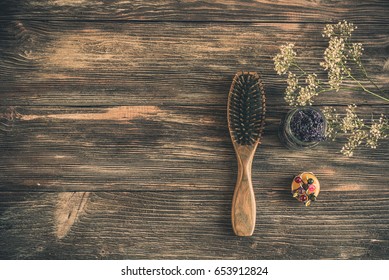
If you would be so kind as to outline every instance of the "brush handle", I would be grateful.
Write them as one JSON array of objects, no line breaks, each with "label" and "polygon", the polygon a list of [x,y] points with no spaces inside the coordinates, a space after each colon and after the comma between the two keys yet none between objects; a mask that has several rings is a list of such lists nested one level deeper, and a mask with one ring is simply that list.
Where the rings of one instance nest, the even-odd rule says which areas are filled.
[{"label": "brush handle", "polygon": [[251,176],[252,161],[253,157],[251,156],[242,158],[238,156],[238,176],[237,181],[234,192],[232,204],[232,225],[234,233],[238,236],[251,236],[254,232],[256,217],[256,205]]}]

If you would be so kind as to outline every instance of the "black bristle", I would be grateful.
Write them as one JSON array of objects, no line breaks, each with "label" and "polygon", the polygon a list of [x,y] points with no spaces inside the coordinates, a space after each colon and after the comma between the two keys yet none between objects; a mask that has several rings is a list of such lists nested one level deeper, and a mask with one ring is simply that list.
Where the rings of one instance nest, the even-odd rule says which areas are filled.
[{"label": "black bristle", "polygon": [[264,124],[265,96],[261,82],[257,74],[245,73],[240,73],[235,78],[231,90],[229,100],[229,118],[230,130],[234,140],[240,145],[251,145],[258,141],[261,136]]}]

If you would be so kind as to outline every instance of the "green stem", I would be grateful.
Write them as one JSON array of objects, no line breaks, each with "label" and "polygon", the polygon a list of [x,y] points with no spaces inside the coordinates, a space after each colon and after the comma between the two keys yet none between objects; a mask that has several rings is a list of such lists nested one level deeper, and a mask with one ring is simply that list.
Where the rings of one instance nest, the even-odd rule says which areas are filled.
[{"label": "green stem", "polygon": [[307,72],[300,67],[297,63],[293,63],[292,65],[293,65],[297,68],[302,72],[303,72],[304,75],[307,75]]},{"label": "green stem", "polygon": [[[383,129],[384,130],[386,131],[389,130],[389,127],[388,126],[384,126]],[[370,129],[372,126],[367,124],[365,124],[364,127],[366,127]]]},{"label": "green stem", "polygon": [[[326,92],[330,92],[334,91],[334,89],[329,87],[327,88],[324,87],[320,85],[318,86],[322,89],[318,91],[317,90],[317,94],[318,94]],[[354,87],[356,88],[348,87],[340,87],[339,90],[349,90],[351,89],[360,90],[360,87]]]},{"label": "green stem", "polygon": [[367,80],[380,92],[383,93],[382,91],[374,81],[369,77],[365,68],[362,64],[360,60],[358,64],[357,62],[357,64],[359,68],[362,72]]},{"label": "green stem", "polygon": [[386,98],[380,95],[369,90],[358,80],[350,74],[348,76],[356,82],[357,82],[358,85],[366,92],[376,97],[384,100],[388,102],[389,102],[389,99]]},{"label": "green stem", "polygon": [[[359,57],[358,59],[353,56],[352,55],[353,60],[352,58],[353,61],[358,67],[362,73],[365,79],[367,79],[382,95],[383,93],[383,92],[378,86],[369,76],[367,72],[360,59]],[[389,101],[388,99],[382,96],[367,89],[356,79],[350,74],[352,73],[348,73],[349,77],[350,77],[359,84],[362,89],[366,92],[371,94],[377,97],[386,101]],[[351,42],[346,42],[347,47],[350,49],[352,48],[352,44],[349,43]]]},{"label": "green stem", "polygon": [[333,91],[333,89],[329,88],[325,89],[327,88],[320,87],[322,88],[322,90],[315,92],[318,94],[322,93],[327,92]]}]

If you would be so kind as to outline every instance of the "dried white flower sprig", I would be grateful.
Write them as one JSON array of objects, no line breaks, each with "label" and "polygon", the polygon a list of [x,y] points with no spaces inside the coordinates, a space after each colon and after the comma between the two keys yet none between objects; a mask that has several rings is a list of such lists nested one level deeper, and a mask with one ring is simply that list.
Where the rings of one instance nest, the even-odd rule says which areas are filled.
[{"label": "dried white flower sprig", "polygon": [[388,121],[382,113],[378,120],[372,119],[370,125],[366,124],[364,120],[358,117],[355,111],[357,107],[353,104],[348,106],[346,110],[346,114],[342,119],[333,107],[326,107],[322,110],[327,122],[327,129],[326,136],[328,139],[335,140],[339,132],[347,136],[347,141],[342,148],[341,151],[344,155],[352,157],[355,149],[363,145],[375,149],[377,148],[379,140],[387,138],[387,134],[385,132],[388,128]]},{"label": "dried white flower sprig", "polygon": [[[280,52],[273,58],[275,71],[280,75],[287,75],[287,85],[284,98],[287,103],[291,106],[299,106],[312,105],[314,97],[322,93],[336,91],[343,89],[355,89],[355,84],[363,91],[376,97],[389,102],[388,98],[384,97],[382,91],[368,75],[366,70],[361,60],[363,52],[363,47],[361,43],[352,42],[352,34],[357,27],[352,23],[345,21],[334,24],[327,24],[322,32],[323,37],[328,38],[328,46],[324,52],[324,60],[319,64],[327,73],[328,80],[319,80],[316,74],[306,72],[299,64],[296,59],[297,54],[294,49],[295,45],[290,43],[280,46]],[[385,132],[388,128],[388,122],[384,114],[377,120],[373,119],[370,126],[366,125],[364,121],[355,114],[356,106],[351,104],[346,110],[346,115],[342,119],[331,106],[324,109],[324,113],[328,121],[326,136],[330,139],[335,139],[336,135],[341,132],[347,137],[347,141],[340,151],[345,155],[352,156],[355,149],[361,145],[365,145],[371,148],[376,148],[379,140],[387,137]],[[353,72],[356,68],[358,75],[362,77],[363,81],[360,81]],[[374,91],[366,87],[366,82],[376,89]],[[352,83],[343,83],[347,80],[354,82]]]},{"label": "dried white flower sprig", "polygon": [[[346,89],[351,87],[344,84],[344,80],[350,80],[357,84],[361,90],[372,95],[389,102],[389,99],[383,96],[381,90],[368,75],[366,70],[362,63],[361,58],[363,52],[363,48],[361,43],[352,42],[352,33],[357,28],[354,24],[345,21],[335,24],[327,24],[324,29],[322,35],[330,40],[327,47],[324,52],[324,60],[319,64],[328,74],[328,80],[323,81],[318,80],[316,73],[308,73],[300,66],[296,60],[297,54],[292,43],[288,43],[280,47],[280,51],[273,59],[276,72],[280,75],[288,74],[287,82],[288,86],[285,92],[285,99],[288,104],[292,106],[300,106],[311,105],[314,97],[321,93],[333,91],[338,91],[343,88]],[[352,70],[352,66],[358,70],[365,81],[370,83],[375,89],[375,91],[368,89],[363,81],[358,80]]]}]

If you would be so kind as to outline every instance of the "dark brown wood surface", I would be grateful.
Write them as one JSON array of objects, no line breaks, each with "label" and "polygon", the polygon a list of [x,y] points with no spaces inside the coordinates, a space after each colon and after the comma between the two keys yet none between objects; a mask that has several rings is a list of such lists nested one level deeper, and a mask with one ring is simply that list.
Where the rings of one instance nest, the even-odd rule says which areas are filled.
[{"label": "dark brown wood surface", "polygon": [[[51,1],[3,0],[0,7],[0,259],[212,259],[389,259],[389,196],[388,171],[389,141],[383,141],[377,150],[363,148],[351,159],[338,154],[343,141],[324,144],[308,152],[288,151],[278,142],[277,131],[280,119],[289,109],[283,100],[284,81],[274,72],[272,59],[280,44],[294,42],[301,58],[316,56],[303,65],[311,71],[316,71],[326,44],[320,33],[325,23],[346,19],[358,25],[354,38],[365,45],[364,63],[372,76],[388,95],[389,87],[389,2],[385,0],[369,1],[103,1],[64,0]],[[257,220],[254,235],[248,239],[233,236],[230,217],[232,195],[237,173],[237,165],[227,126],[226,111],[228,91],[234,74],[240,70],[261,72],[267,94],[267,121],[263,141],[254,158],[252,174],[257,204]],[[352,102],[359,105],[358,112],[366,119],[371,119],[371,112],[389,114],[389,105],[362,93],[341,91],[317,97],[315,106],[335,105],[340,111]],[[318,200],[308,209],[290,196],[290,178],[303,171],[313,171],[320,180],[322,188]]]}]

